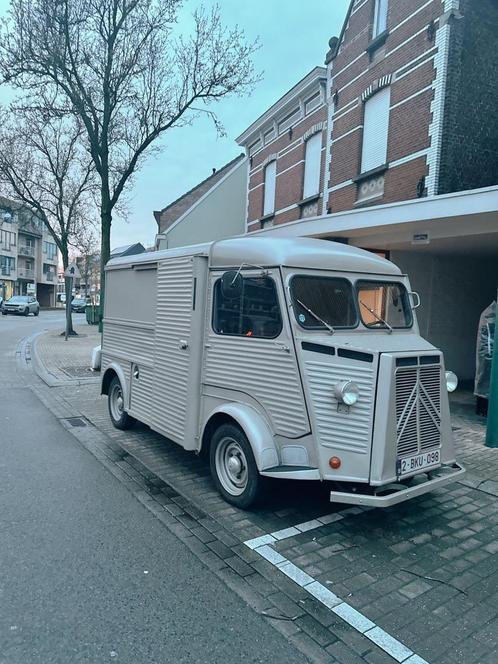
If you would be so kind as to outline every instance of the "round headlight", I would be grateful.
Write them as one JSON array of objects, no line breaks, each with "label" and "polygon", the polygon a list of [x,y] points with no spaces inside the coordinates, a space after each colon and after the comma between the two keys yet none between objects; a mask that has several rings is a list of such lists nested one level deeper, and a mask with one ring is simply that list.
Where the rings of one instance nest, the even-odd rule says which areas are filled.
[{"label": "round headlight", "polygon": [[335,385],[334,392],[335,395],[338,400],[348,406],[352,406],[358,401],[359,397],[359,389],[356,383],[352,381],[348,380],[347,381],[343,381]]},{"label": "round headlight", "polygon": [[455,391],[458,385],[458,378],[454,372],[450,371],[446,371],[445,378],[446,376],[446,381],[447,391],[451,393]]}]

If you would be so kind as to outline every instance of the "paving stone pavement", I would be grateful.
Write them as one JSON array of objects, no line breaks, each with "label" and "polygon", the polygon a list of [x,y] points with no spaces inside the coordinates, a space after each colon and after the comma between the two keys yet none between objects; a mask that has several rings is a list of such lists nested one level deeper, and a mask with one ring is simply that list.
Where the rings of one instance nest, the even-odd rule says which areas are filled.
[{"label": "paving stone pavement", "polygon": [[[496,664],[498,656],[498,450],[484,447],[484,421],[472,414],[472,397],[464,393],[456,394],[452,405],[454,434],[458,458],[467,468],[468,474],[460,482],[407,503],[383,510],[357,510],[341,519],[275,542],[272,548],[432,664]],[[243,545],[246,540],[316,519],[327,514],[345,512],[345,506],[329,504],[326,488],[316,483],[276,481],[267,505],[253,512],[243,512],[226,504],[216,492],[203,459],[185,451],[142,425],[129,432],[120,432],[110,425],[105,398],[99,397],[96,385],[72,385],[68,376],[66,387],[32,386],[45,403],[99,459],[112,466],[111,470],[214,570],[237,592],[266,616],[315,662],[371,663],[396,661],[343,621],[261,556]],[[78,417],[84,426],[72,427],[67,418]],[[51,342],[37,345],[39,354]],[[50,366],[49,355],[42,360]]]}]

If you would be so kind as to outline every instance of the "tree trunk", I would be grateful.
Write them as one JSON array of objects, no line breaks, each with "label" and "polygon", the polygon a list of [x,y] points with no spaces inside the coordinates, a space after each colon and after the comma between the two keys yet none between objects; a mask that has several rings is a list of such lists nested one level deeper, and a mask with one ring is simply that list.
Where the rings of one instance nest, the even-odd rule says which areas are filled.
[{"label": "tree trunk", "polygon": [[[76,334],[73,327],[72,314],[71,304],[72,298],[72,279],[65,277],[66,309],[66,330],[65,332],[66,336],[75,336]],[[69,258],[68,251],[66,245],[61,252],[62,256],[64,272],[66,270],[69,264]]]},{"label": "tree trunk", "polygon": [[105,297],[105,266],[110,256],[110,239],[112,219],[112,214],[109,202],[109,198],[103,190],[102,195],[101,220],[101,253],[100,276],[100,302],[99,325],[99,331],[103,332],[103,324]]},{"label": "tree trunk", "polygon": [[76,336],[77,334],[74,330],[73,326],[72,317],[71,300],[72,302],[72,285],[73,279],[71,278],[65,277],[66,306],[66,336]]}]

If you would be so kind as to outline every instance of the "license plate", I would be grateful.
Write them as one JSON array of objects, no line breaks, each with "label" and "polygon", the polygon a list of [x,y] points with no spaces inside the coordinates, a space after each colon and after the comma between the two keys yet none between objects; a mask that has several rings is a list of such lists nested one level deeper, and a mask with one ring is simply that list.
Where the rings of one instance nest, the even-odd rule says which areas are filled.
[{"label": "license plate", "polygon": [[398,476],[401,476],[414,473],[427,468],[440,465],[441,463],[440,450],[432,450],[434,451],[427,452],[417,455],[397,460],[397,472]]}]

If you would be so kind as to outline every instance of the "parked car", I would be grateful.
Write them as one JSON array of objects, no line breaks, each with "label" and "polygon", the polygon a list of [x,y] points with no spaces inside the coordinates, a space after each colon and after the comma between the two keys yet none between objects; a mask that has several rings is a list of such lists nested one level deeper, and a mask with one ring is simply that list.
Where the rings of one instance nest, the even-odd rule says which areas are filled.
[{"label": "parked car", "polygon": [[0,297],[0,309],[1,309],[3,301],[3,297],[1,295]]},{"label": "parked car", "polygon": [[24,296],[16,295],[3,302],[1,307],[2,315],[13,314],[23,315],[27,316],[31,313],[38,317],[40,308],[39,304],[35,297],[31,296]]},{"label": "parked car", "polygon": [[84,313],[86,308],[86,299],[81,297],[75,297],[71,302],[71,308],[72,312],[77,313]]}]

